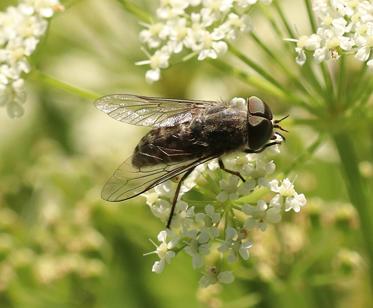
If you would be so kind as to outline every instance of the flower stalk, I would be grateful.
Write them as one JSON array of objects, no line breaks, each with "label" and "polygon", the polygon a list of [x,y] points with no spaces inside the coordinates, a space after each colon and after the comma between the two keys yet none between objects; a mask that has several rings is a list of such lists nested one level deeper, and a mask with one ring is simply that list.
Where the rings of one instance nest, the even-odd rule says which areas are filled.
[{"label": "flower stalk", "polygon": [[334,135],[333,137],[335,145],[340,157],[347,190],[350,200],[358,212],[360,219],[361,230],[365,244],[367,257],[369,260],[369,274],[371,282],[371,287],[373,290],[373,210],[372,202],[369,201],[364,181],[361,176],[357,164],[358,160],[355,148],[351,138],[346,132],[341,132]]},{"label": "flower stalk", "polygon": [[37,81],[47,86],[62,90],[66,92],[85,99],[90,100],[94,100],[101,96],[100,94],[91,91],[86,89],[80,88],[76,86],[59,80],[45,73],[40,71],[34,70],[30,76],[30,79],[33,80]]}]

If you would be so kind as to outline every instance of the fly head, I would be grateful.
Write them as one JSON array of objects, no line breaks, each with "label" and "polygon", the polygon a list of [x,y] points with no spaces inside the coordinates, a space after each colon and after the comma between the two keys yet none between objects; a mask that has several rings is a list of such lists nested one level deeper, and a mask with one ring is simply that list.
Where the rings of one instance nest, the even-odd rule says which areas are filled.
[{"label": "fly head", "polygon": [[[247,99],[247,132],[248,138],[247,145],[250,150],[259,152],[263,150],[267,147],[271,145],[278,144],[286,140],[284,136],[279,132],[274,130],[287,131],[278,124],[289,116],[286,116],[278,120],[273,120],[273,115],[271,110],[268,105],[259,98],[255,96],[253,96]],[[281,140],[277,141],[275,140],[279,137]]]}]

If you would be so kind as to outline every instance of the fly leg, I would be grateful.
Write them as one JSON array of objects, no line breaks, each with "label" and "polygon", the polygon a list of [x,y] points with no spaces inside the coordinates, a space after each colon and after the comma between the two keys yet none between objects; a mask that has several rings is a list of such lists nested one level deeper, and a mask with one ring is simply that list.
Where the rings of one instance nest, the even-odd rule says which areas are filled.
[{"label": "fly leg", "polygon": [[171,224],[175,209],[179,194],[182,183],[191,173],[194,169],[196,167],[194,167],[190,169],[183,175],[178,183],[173,200],[170,213],[169,216],[166,227],[169,229]]},{"label": "fly leg", "polygon": [[226,168],[224,165],[224,164],[221,158],[218,159],[219,167],[226,172],[231,174],[234,175],[238,176],[244,183],[245,181],[245,180],[241,174],[239,172],[227,169]]},{"label": "fly leg", "polygon": [[257,150],[245,149],[244,152],[247,153],[259,153],[263,151],[268,147],[278,144],[281,144],[281,141],[273,141],[275,142],[270,142],[266,144],[261,148]]}]

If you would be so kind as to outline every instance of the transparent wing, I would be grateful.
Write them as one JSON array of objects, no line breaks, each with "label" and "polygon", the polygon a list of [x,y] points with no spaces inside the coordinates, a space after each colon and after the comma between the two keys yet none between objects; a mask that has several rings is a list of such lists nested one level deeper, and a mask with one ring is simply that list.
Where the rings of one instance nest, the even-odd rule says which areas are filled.
[{"label": "transparent wing", "polygon": [[221,103],[216,101],[192,100],[173,99],[143,96],[128,94],[114,94],[99,98],[95,103],[96,107],[107,114],[111,117],[119,121],[134,125],[158,127],[171,126],[191,120],[193,116],[198,114],[207,108],[214,106],[221,105]]},{"label": "transparent wing", "polygon": [[116,202],[126,200],[135,197],[144,192],[170,179],[191,169],[200,164],[217,157],[218,156],[211,156],[188,161],[186,162],[176,162],[148,167],[137,168],[132,165],[132,156],[122,163],[105,185],[102,190],[102,198],[107,201]]}]

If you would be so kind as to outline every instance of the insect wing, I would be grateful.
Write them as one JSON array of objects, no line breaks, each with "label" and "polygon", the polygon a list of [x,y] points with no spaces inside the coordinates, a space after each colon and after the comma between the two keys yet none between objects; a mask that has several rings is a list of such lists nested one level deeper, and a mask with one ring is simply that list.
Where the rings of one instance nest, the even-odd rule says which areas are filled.
[{"label": "insect wing", "polygon": [[174,125],[190,121],[193,117],[195,115],[212,106],[222,105],[220,103],[215,101],[193,100],[172,99],[164,98],[141,96],[129,94],[114,94],[99,98],[95,103],[96,107],[118,121],[134,125],[157,127],[175,126]]},{"label": "insect wing", "polygon": [[195,167],[200,164],[217,157],[206,157],[188,161],[186,162],[175,162],[148,167],[137,168],[132,165],[132,155],[118,168],[104,186],[102,192],[102,199],[113,202],[117,202],[129,199],[135,197],[144,192],[166,181]]}]

